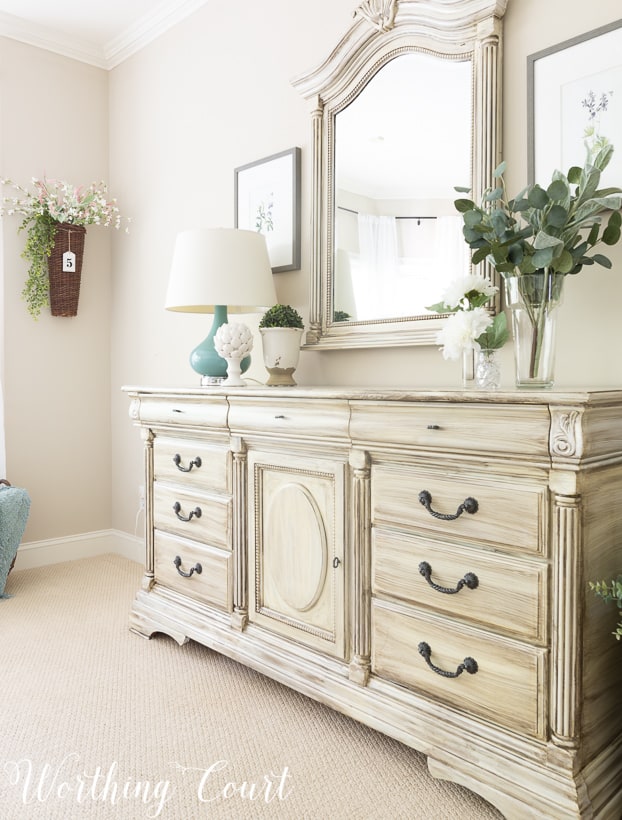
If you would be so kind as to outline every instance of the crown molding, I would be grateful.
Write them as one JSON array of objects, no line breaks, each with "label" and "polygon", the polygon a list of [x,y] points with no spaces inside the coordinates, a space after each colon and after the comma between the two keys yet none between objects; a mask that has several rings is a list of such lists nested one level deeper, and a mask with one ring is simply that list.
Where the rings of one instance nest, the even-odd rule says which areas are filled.
[{"label": "crown molding", "polygon": [[117,66],[205,4],[209,0],[163,0],[134,24],[130,26],[117,37],[102,45],[85,39],[81,40],[57,30],[30,22],[16,16],[0,12],[0,35],[40,48],[107,70]]}]

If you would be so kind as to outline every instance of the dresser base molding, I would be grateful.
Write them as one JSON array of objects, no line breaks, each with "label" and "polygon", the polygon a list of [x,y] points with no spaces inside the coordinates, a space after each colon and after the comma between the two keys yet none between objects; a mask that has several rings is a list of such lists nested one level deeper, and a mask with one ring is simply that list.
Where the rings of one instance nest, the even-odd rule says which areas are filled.
[{"label": "dresser base molding", "polygon": [[501,811],[508,820],[524,820],[530,808],[539,820],[564,820],[572,818],[617,818],[622,812],[622,740],[608,748],[580,774],[575,777],[576,755],[553,744],[531,741],[419,696],[403,687],[396,687],[372,675],[365,686],[353,681],[347,664],[327,657],[322,657],[322,676],[318,678],[317,653],[293,642],[287,642],[253,624],[239,632],[228,613],[214,611],[157,585],[148,592],[138,591],[131,613],[130,630],[148,640],[159,632],[171,637],[180,645],[193,640],[407,745],[428,756],[428,770],[435,777],[457,783],[480,795]]}]

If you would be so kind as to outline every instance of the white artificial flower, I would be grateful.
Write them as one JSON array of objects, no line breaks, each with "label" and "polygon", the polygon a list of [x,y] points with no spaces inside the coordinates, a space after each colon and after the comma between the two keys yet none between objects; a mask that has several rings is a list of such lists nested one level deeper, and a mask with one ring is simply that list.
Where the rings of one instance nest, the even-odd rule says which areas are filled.
[{"label": "white artificial flower", "polygon": [[436,341],[441,347],[444,359],[459,359],[462,355],[463,351],[473,349],[480,349],[476,340],[494,321],[485,308],[479,307],[472,310],[459,311],[451,315],[437,335]]},{"label": "white artificial flower", "polygon": [[498,288],[490,283],[486,278],[479,274],[469,274],[452,281],[447,287],[442,298],[443,303],[452,309],[461,306],[467,293],[474,291],[484,294],[488,297],[492,296],[497,292]]}]

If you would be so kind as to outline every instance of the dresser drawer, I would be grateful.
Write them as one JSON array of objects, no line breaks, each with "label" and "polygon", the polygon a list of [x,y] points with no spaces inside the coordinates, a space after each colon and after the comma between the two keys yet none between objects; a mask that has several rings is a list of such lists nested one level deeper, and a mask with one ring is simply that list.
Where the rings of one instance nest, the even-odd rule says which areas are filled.
[{"label": "dresser drawer", "polygon": [[[447,620],[375,600],[372,609],[372,673],[413,689],[426,696],[508,728],[535,737],[543,737],[545,729],[546,651],[467,627]],[[473,674],[465,670],[456,677],[446,677],[432,670],[420,652],[420,644],[427,644],[430,651],[429,660],[436,668],[455,674],[468,658],[476,660],[476,670]]]},{"label": "dresser drawer", "polygon": [[[398,599],[505,633],[513,637],[544,643],[546,639],[547,564],[473,549],[456,548],[409,534],[373,528],[373,545],[372,583],[374,594]],[[459,592],[441,591],[432,587],[431,583],[446,590],[455,590],[460,586]]]},{"label": "dresser drawer", "polygon": [[186,488],[230,493],[230,452],[226,447],[210,445],[200,440],[193,439],[173,438],[157,436],[154,442],[154,474],[156,480],[179,484]]},{"label": "dresser drawer", "polygon": [[260,397],[230,397],[229,426],[232,432],[265,435],[272,437],[294,435],[300,438],[316,437],[346,439],[348,435],[349,411],[348,401],[336,399],[316,400],[267,399]]},{"label": "dresser drawer", "polygon": [[227,549],[231,549],[231,501],[229,497],[188,492],[156,481],[153,486],[154,500],[154,525],[157,529]]},{"label": "dresser drawer", "polygon": [[202,546],[156,532],[154,547],[154,569],[156,582],[195,600],[217,607],[226,611],[232,611],[232,599],[231,554],[220,550]]},{"label": "dresser drawer", "polygon": [[548,460],[550,417],[547,405],[523,405],[471,403],[391,402],[353,401],[351,405],[352,415],[350,428],[353,441],[357,444],[367,443],[424,448],[439,452],[445,451],[495,455],[510,455],[520,459],[541,458]]},{"label": "dresser drawer", "polygon": [[[546,488],[492,475],[488,481],[480,476],[475,478],[466,472],[448,476],[426,470],[419,470],[408,467],[377,465],[372,469],[372,519],[374,524],[392,527],[406,527],[439,535],[446,539],[463,541],[467,539],[478,545],[537,554],[545,554],[547,526],[547,493]],[[455,515],[467,497],[477,501],[477,510],[473,513],[465,511],[453,520],[444,520],[433,515],[420,501],[420,494],[424,491],[428,494],[431,510],[444,515]]]}]

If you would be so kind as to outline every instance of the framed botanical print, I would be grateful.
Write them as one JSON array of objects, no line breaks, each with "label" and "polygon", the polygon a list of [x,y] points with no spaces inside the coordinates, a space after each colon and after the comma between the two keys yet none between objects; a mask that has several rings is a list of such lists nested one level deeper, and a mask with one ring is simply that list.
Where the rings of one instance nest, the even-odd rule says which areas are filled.
[{"label": "framed botanical print", "polygon": [[234,169],[234,224],[236,228],[258,231],[265,236],[273,274],[300,269],[300,165],[301,149],[295,147]]}]

